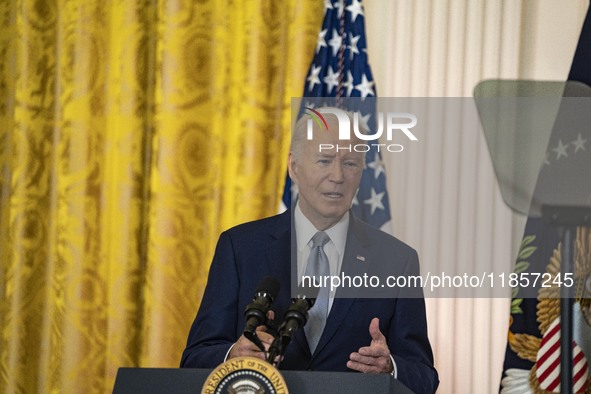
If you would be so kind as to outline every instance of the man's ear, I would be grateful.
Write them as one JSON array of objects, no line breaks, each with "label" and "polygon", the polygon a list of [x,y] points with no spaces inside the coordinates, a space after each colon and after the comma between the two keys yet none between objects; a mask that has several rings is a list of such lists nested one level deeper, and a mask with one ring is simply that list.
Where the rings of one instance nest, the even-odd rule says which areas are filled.
[{"label": "man's ear", "polygon": [[291,151],[288,156],[288,169],[289,175],[292,180],[295,183],[297,183],[297,171],[298,173],[297,163],[295,159],[295,157]]}]

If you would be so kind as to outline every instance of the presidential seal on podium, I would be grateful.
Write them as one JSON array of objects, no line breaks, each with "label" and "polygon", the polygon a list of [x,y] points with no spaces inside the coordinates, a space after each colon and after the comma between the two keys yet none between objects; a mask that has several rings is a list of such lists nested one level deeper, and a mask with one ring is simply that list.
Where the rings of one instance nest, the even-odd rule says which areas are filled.
[{"label": "presidential seal on podium", "polygon": [[286,383],[277,368],[265,361],[252,357],[238,357],[229,360],[221,364],[212,371],[204,383],[201,393],[204,394],[288,394]]}]

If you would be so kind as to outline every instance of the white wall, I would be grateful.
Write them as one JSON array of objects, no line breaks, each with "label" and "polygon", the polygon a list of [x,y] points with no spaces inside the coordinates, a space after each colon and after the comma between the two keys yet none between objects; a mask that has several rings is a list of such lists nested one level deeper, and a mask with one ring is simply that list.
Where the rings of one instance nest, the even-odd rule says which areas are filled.
[{"label": "white wall", "polygon": [[[491,78],[510,79],[566,80],[588,1],[582,0],[365,0],[369,60],[373,70],[379,97],[469,97],[478,81]],[[428,155],[403,158],[384,155],[387,172],[395,234],[418,250],[421,258],[439,258],[443,267],[451,262],[488,261],[499,266],[510,267],[513,263],[516,247],[520,241],[525,220],[513,214],[502,201],[483,136],[458,129],[453,135],[431,136],[426,140]],[[509,316],[509,298],[490,299],[427,299],[429,331],[441,380],[440,393],[498,392],[503,363]]]}]

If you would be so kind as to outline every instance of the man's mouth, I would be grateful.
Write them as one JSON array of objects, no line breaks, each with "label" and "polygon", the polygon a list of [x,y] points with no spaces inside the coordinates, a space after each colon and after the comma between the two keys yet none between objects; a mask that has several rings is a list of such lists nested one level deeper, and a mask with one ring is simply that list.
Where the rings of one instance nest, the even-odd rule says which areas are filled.
[{"label": "man's mouth", "polygon": [[335,192],[327,192],[323,193],[324,196],[330,199],[339,199],[343,197],[343,193]]}]

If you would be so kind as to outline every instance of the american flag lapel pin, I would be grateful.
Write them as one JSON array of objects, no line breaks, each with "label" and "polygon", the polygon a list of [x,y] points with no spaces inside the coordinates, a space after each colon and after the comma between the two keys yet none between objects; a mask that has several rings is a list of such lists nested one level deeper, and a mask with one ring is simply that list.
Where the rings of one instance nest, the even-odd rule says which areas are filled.
[{"label": "american flag lapel pin", "polygon": [[366,260],[364,256],[358,255],[356,256],[357,260],[364,262],[366,261],[364,260]]}]

